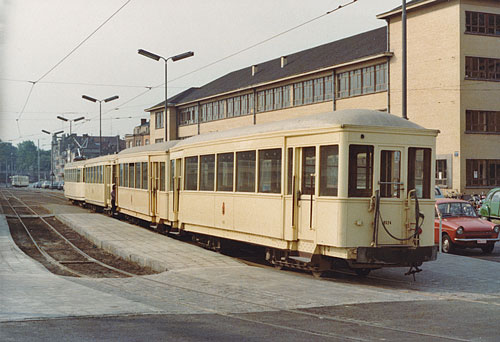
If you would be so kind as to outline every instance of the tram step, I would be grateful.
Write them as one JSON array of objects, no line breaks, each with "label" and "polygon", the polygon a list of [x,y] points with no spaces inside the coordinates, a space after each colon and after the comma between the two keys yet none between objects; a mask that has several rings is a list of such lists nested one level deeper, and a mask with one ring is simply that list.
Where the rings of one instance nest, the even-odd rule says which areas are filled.
[{"label": "tram step", "polygon": [[296,256],[289,256],[289,259],[295,260],[300,262],[307,263],[311,262],[311,258]]}]

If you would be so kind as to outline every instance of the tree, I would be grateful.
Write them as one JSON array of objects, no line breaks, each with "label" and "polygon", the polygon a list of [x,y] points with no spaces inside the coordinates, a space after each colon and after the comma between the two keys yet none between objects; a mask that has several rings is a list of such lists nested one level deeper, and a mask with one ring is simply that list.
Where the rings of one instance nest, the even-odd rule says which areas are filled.
[{"label": "tree", "polygon": [[38,163],[37,148],[33,142],[34,141],[24,141],[17,145],[17,159],[16,157],[17,165],[17,169],[21,173],[32,173],[38,170]]}]

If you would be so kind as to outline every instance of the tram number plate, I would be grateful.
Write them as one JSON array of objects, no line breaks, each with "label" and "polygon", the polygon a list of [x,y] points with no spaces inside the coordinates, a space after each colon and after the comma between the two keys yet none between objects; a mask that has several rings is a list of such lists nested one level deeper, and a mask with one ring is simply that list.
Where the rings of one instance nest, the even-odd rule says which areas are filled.
[{"label": "tram number plate", "polygon": [[486,244],[487,242],[487,241],[483,239],[481,240],[477,240],[477,243],[480,244]]}]

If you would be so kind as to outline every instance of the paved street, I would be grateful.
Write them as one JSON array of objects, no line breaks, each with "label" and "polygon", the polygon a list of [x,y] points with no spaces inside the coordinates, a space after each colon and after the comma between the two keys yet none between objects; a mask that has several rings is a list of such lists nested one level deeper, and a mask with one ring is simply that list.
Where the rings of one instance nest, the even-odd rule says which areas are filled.
[{"label": "paved street", "polygon": [[415,282],[404,274],[407,269],[390,269],[373,271],[367,279],[339,272],[322,279],[315,279],[310,274],[291,271],[279,271],[271,268],[250,266],[231,258],[122,222],[72,206],[60,204],[44,204],[68,224],[79,226],[80,232],[101,245],[136,260],[169,270],[155,275],[99,279],[64,277],[54,275],[21,252],[11,239],[5,217],[0,214],[0,338],[5,341],[94,340],[118,340],[122,341],[155,340],[195,341],[203,340],[235,341],[368,340],[416,341],[427,340],[467,340],[498,341],[498,318],[500,314],[500,250],[499,245],[488,261],[461,255],[440,255],[437,261],[424,265]]}]

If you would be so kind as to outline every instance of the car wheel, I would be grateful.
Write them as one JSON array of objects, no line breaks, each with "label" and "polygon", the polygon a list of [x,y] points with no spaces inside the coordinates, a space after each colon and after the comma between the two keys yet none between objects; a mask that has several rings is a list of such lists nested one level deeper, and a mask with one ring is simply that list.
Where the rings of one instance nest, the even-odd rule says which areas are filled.
[{"label": "car wheel", "polygon": [[494,249],[494,244],[489,244],[480,248],[482,249],[482,250],[484,254],[491,254]]},{"label": "car wheel", "polygon": [[442,252],[445,253],[451,253],[454,249],[454,247],[453,243],[448,235],[443,235],[442,244]]}]

